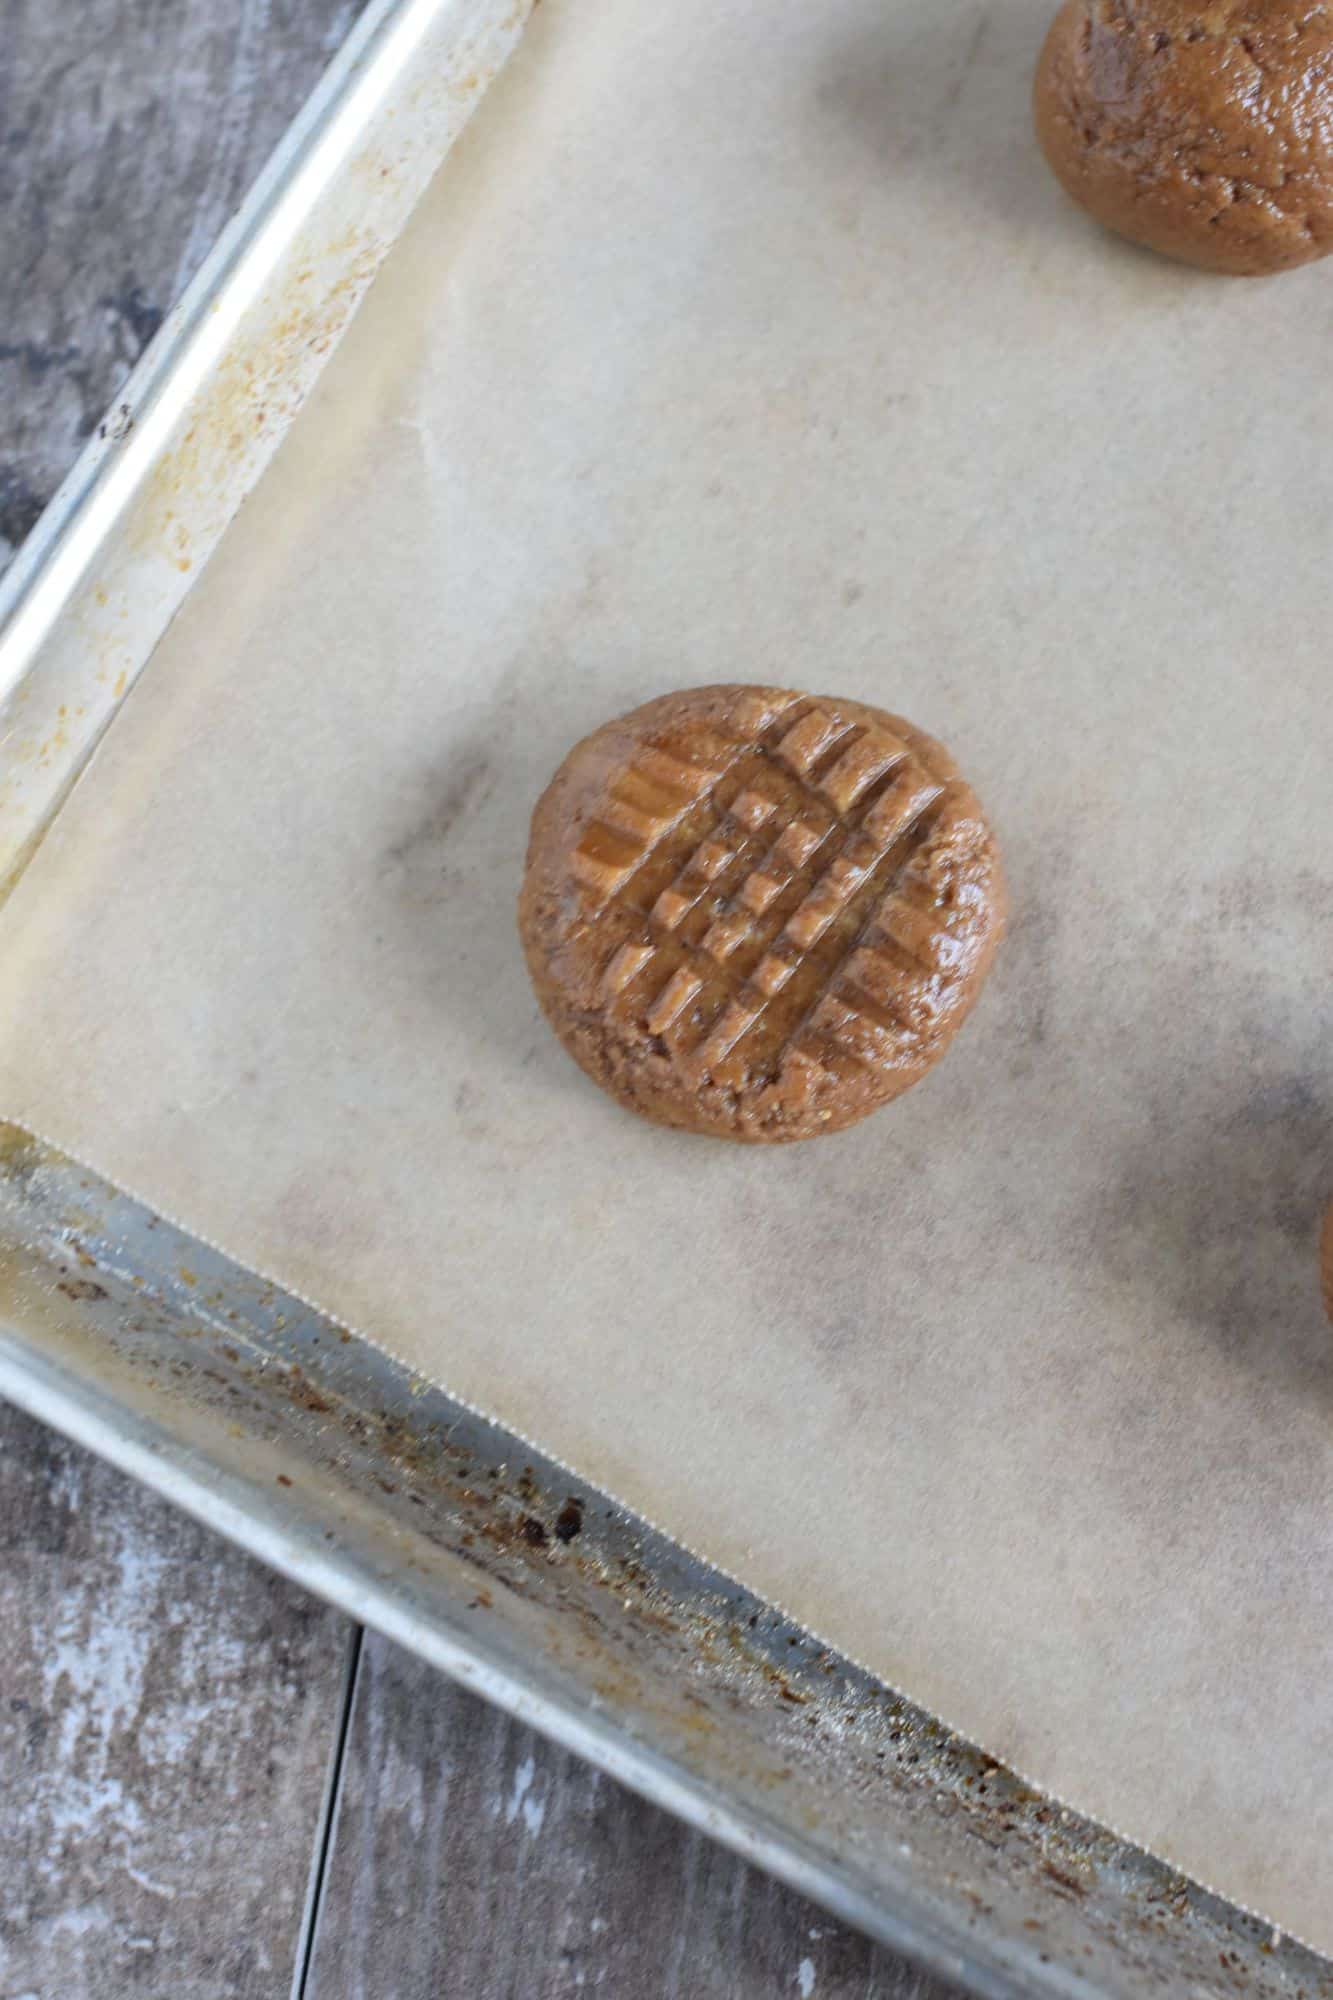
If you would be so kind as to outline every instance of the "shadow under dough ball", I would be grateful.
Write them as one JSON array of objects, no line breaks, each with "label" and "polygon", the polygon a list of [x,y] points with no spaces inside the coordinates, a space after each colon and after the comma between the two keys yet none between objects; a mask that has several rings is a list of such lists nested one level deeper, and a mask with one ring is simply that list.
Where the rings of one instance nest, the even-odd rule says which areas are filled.
[{"label": "shadow under dough ball", "polygon": [[572,750],[536,806],[518,915],[533,986],[552,1027],[584,1072],[626,1107],[658,1122],[740,1142],[795,1141],[848,1126],[916,1083],[942,1054],[979,993],[1004,924],[1005,892],[995,843],[975,797],[940,744],[902,719],[855,702],[758,686],[722,685],[668,695],[602,727]]},{"label": "shadow under dough ball", "polygon": [[1034,86],[1034,125],[1047,161],[1068,193],[1102,223],[1123,236],[1195,266],[1235,275],[1263,275],[1300,265],[1333,251],[1333,7],[1302,0],[1214,0],[1214,4],[1188,4],[1188,0],[1068,0],[1053,22],[1039,61]]}]

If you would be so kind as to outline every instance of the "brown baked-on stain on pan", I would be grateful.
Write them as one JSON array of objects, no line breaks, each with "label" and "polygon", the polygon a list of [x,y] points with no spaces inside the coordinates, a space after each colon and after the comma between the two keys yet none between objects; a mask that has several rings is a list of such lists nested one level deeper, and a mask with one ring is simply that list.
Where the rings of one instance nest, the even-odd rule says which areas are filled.
[{"label": "brown baked-on stain on pan", "polygon": [[918,1082],[943,1053],[977,998],[1003,928],[1007,900],[996,844],[975,797],[940,744],[900,718],[859,703],[760,686],[721,685],[668,694],[601,728],[572,749],[535,808],[519,912],[520,932],[538,1000],[562,1043],[587,1074],[626,1107],[666,1125],[744,1142],[794,1141],[847,1127]]},{"label": "brown baked-on stain on pan", "polygon": [[1036,133],[1049,164],[1067,192],[1107,228],[1198,267],[1235,275],[1262,275],[1301,265],[1333,251],[1333,6],[1297,0],[1067,0],[1054,19],[1039,62],[1033,91]]}]

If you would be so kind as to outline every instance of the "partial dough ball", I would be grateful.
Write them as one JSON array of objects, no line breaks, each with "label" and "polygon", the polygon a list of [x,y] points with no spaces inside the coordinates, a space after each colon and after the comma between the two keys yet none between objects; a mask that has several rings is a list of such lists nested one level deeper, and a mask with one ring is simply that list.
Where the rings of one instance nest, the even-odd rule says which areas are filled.
[{"label": "partial dough ball", "polygon": [[1321,1239],[1321,1278],[1324,1304],[1330,1320],[1333,1320],[1333,1203],[1330,1203],[1325,1215]]},{"label": "partial dough ball", "polygon": [[1110,230],[1202,269],[1237,275],[1263,275],[1306,263],[1333,250],[1333,6],[1300,0],[1067,0],[1052,25],[1038,65],[1034,93],[1035,131],[1051,168],[1071,196]]}]

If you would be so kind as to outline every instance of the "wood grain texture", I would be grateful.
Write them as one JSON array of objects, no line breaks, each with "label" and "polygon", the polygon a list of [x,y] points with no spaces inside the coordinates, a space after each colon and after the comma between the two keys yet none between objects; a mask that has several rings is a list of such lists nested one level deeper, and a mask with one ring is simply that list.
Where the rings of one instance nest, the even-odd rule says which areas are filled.
[{"label": "wood grain texture", "polygon": [[787,1993],[817,2000],[947,2000],[945,1991],[755,1870],[378,1638],[368,1634],[360,1660],[311,1968],[310,2000],[557,2000],[595,1991],[623,2000],[753,2000]]},{"label": "wood grain texture", "polygon": [[233,210],[358,12],[357,0],[105,0],[91,8],[72,0],[4,0],[0,10],[0,556],[0,570],[33,524],[124,378]]},{"label": "wood grain texture", "polygon": [[78,1448],[0,1404],[0,1993],[8,2000],[108,2000],[108,1996],[189,1994],[192,2000],[255,2000],[288,1990],[341,1700],[347,1622]]}]

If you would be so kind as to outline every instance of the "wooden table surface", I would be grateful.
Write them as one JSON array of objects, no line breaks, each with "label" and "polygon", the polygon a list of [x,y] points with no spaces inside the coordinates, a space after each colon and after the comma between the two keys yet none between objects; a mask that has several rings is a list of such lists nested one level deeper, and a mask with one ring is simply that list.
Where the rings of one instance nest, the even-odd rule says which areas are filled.
[{"label": "wooden table surface", "polygon": [[[805,2000],[949,2000],[942,1988],[259,1565],[75,1447],[0,1404],[0,2000],[234,1999],[295,1993],[325,2000],[536,2000],[594,1990],[625,2000],[749,2000],[791,1993]],[[15,550],[356,13],[349,0],[0,0],[0,568]]]}]

